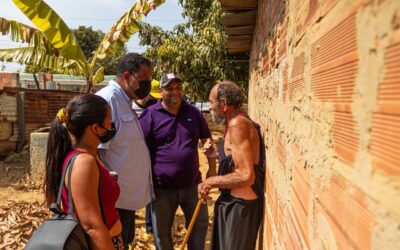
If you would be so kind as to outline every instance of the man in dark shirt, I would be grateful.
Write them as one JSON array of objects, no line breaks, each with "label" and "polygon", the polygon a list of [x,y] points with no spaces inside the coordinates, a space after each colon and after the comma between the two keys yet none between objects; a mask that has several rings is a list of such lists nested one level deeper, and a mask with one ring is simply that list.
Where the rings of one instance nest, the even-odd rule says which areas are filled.
[{"label": "man in dark shirt", "polygon": [[[201,180],[201,174],[199,170],[199,158],[197,148],[199,139],[204,143],[211,143],[211,133],[201,112],[195,107],[182,100],[183,92],[182,80],[173,73],[168,73],[163,76],[160,82],[160,88],[162,99],[152,106],[144,110],[140,118],[140,122],[146,142],[150,151],[155,199],[152,203],[152,213],[154,236],[157,249],[168,250],[173,250],[171,231],[177,207],[181,206],[188,226],[196,207],[198,201],[197,192],[197,187]],[[188,249],[203,250],[208,226],[208,217],[207,208],[204,204],[201,208],[188,242]],[[210,159],[208,176],[215,174],[215,158]]]}]

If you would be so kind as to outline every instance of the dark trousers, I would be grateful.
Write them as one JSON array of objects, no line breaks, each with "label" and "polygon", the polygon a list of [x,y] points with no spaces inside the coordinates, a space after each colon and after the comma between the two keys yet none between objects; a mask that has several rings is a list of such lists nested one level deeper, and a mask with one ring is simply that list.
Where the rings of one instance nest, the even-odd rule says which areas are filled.
[{"label": "dark trousers", "polygon": [[146,206],[145,211],[145,219],[146,229],[146,233],[153,233],[153,230],[151,216],[151,203],[150,203]]},{"label": "dark trousers", "polygon": [[122,226],[122,237],[124,245],[125,250],[129,249],[129,244],[130,246],[133,242],[135,235],[135,211],[133,210],[129,210],[117,208]]},{"label": "dark trousers", "polygon": [[[151,209],[152,213],[152,219],[155,245],[157,250],[174,250],[172,235],[171,231],[175,217],[175,214],[179,206],[180,206],[184,214],[186,223],[186,228],[188,228],[198,202],[197,188],[197,184],[187,188],[173,189],[167,189],[155,188],[154,190],[156,199],[152,201],[152,205]],[[188,250],[204,250],[205,243],[208,224],[208,215],[207,206],[203,204],[200,209],[199,213],[188,241]]]}]

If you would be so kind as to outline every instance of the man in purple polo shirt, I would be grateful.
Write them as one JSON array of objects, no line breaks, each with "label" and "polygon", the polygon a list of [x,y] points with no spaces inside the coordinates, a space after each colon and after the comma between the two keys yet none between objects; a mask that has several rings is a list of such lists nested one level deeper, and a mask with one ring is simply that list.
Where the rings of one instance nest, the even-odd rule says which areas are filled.
[{"label": "man in purple polo shirt", "polygon": [[[144,110],[140,118],[140,122],[144,136],[150,152],[155,199],[152,203],[152,215],[154,236],[157,249],[164,250],[173,250],[171,231],[177,207],[181,206],[188,226],[198,202],[197,187],[201,180],[201,174],[199,170],[199,158],[197,148],[199,139],[204,143],[211,139],[211,133],[201,112],[195,107],[182,100],[183,94],[182,80],[173,73],[164,74],[160,82],[160,91],[163,99],[152,106]],[[208,217],[207,208],[204,204],[201,208],[192,232],[188,241],[188,249],[203,250],[208,226]],[[215,175],[215,159],[210,157],[208,176]]]}]

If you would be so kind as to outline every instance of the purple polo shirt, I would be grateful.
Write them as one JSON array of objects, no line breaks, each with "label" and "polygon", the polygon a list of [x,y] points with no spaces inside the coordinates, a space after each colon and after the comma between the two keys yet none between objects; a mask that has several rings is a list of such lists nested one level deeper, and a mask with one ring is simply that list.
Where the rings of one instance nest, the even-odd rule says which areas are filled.
[{"label": "purple polo shirt", "polygon": [[149,148],[152,166],[153,180],[153,185],[158,188],[185,188],[201,182],[201,174],[199,170],[199,160],[197,146],[200,139],[205,139],[211,137],[211,133],[202,113],[195,107],[183,101],[180,110],[176,116],[166,111],[159,100],[157,103],[144,110],[139,119],[146,142]]}]

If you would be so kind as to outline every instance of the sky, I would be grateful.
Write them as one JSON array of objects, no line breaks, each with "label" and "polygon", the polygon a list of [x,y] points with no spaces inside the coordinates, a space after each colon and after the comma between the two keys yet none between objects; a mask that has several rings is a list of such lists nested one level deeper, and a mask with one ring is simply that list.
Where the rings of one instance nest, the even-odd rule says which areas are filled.
[{"label": "sky", "polygon": [[[81,25],[90,26],[95,30],[101,30],[106,34],[112,26],[136,1],[134,0],[45,0],[45,1],[48,5],[57,12],[70,29],[74,29]],[[164,29],[171,30],[177,24],[184,22],[182,15],[182,7],[178,4],[178,0],[167,0],[155,10],[151,11],[147,16],[142,18],[142,21],[155,25],[160,26]],[[0,0],[0,17],[18,21],[31,26],[35,27],[32,23],[14,4],[11,0]],[[127,44],[128,52],[143,52],[146,48],[139,46],[138,34],[132,36]],[[20,47],[21,45],[12,41],[6,36],[0,35],[0,49]],[[21,66],[13,63],[8,63],[4,64],[0,61],[0,71],[3,65],[7,66],[3,71],[15,71],[22,68]]]}]

